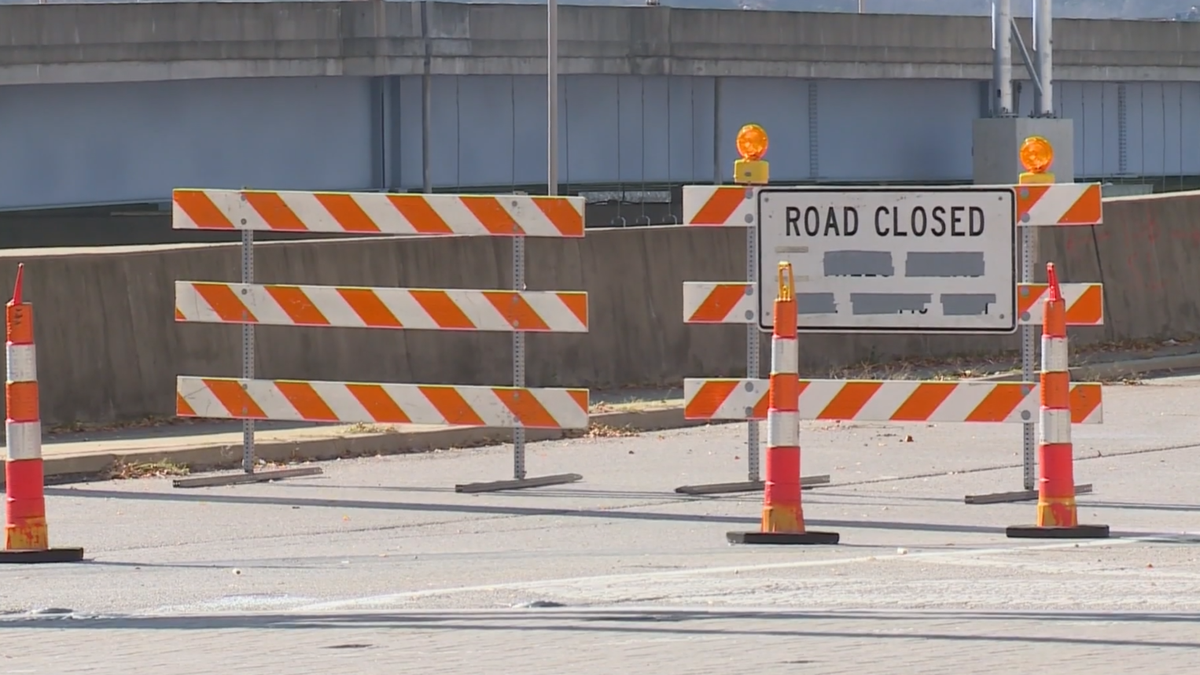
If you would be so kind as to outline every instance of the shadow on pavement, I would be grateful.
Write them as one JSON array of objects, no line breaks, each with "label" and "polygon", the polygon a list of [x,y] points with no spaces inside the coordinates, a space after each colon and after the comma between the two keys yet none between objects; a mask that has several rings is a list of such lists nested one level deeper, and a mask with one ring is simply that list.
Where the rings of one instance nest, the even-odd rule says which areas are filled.
[{"label": "shadow on pavement", "polygon": [[[321,508],[389,510],[436,513],[451,513],[506,516],[589,518],[609,520],[637,520],[758,525],[761,516],[735,516],[701,515],[619,510],[643,507],[640,505],[628,505],[606,509],[572,509],[466,504],[439,504],[362,500],[342,500],[250,495],[136,492],[96,489],[72,489],[46,488],[46,494],[50,496],[160,502],[165,501],[190,503],[294,506]],[[831,527],[964,533],[1004,534],[1004,527],[863,520],[859,521],[843,520],[806,519],[807,524],[814,527]]]}]

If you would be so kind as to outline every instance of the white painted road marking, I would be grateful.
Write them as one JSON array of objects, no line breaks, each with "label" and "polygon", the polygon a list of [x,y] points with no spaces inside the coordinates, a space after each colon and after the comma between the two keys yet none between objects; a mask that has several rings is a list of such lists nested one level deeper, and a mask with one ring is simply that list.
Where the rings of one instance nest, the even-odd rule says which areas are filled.
[{"label": "white painted road marking", "polygon": [[422,598],[459,594],[502,591],[532,591],[551,586],[579,586],[594,584],[610,587],[622,584],[635,585],[668,578],[715,575],[840,565],[875,561],[956,558],[1092,547],[1113,547],[1157,541],[1185,541],[1195,536],[1184,533],[1151,536],[992,548],[928,551],[911,553],[878,555],[733,566],[591,576],[432,589],[371,596],[304,605],[293,610],[299,612],[326,612],[395,604]]}]

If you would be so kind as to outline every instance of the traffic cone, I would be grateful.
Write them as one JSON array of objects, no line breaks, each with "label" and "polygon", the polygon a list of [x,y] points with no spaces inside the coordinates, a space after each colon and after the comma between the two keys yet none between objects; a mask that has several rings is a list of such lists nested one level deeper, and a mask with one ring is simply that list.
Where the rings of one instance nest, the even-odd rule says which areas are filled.
[{"label": "traffic cone", "polygon": [[33,337],[33,313],[31,304],[22,301],[23,263],[18,268],[13,298],[6,306],[7,376],[5,386],[6,405],[5,520],[5,547],[0,553],[0,563],[78,562],[84,558],[83,548],[50,548],[44,498],[44,480],[35,349]]},{"label": "traffic cone", "polygon": [[1070,383],[1066,326],[1066,304],[1062,296],[1053,263],[1047,263],[1048,295],[1044,305],[1043,331],[1041,353],[1042,365],[1040,377],[1040,440],[1038,449],[1039,489],[1036,526],[1009,526],[1006,531],[1008,538],[1054,538],[1097,539],[1109,537],[1109,527],[1105,525],[1079,525],[1077,518],[1073,470],[1073,447],[1071,439]]},{"label": "traffic cone", "polygon": [[779,262],[778,293],[774,306],[774,322],[767,422],[767,443],[765,454],[764,502],[760,532],[728,532],[727,539],[730,543],[792,545],[835,544],[839,543],[839,533],[806,531],[801,501],[801,456],[799,444],[799,402],[797,322],[797,309],[794,293],[794,282],[790,263]]}]

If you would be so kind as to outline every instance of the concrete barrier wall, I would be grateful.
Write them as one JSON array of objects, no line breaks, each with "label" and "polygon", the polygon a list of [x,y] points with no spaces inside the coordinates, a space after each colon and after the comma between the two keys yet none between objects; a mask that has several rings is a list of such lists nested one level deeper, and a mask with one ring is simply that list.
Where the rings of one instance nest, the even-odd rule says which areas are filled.
[{"label": "concrete barrier wall", "polygon": [[[239,376],[240,330],[235,326],[174,323],[173,284],[176,279],[237,281],[239,272],[239,246],[221,244],[97,249],[8,251],[0,259],[0,283],[10,283],[18,261],[26,262],[27,296],[34,304],[43,420],[50,424],[173,415],[176,374]],[[528,288],[589,291],[591,331],[588,335],[534,335],[529,338],[528,384],[603,387],[678,385],[685,376],[737,376],[744,372],[744,329],[739,326],[689,326],[682,323],[682,281],[737,280],[744,277],[744,230],[674,227],[591,230],[584,240],[530,240]],[[1167,195],[1106,200],[1104,227],[1043,230],[1039,243],[1041,259],[1058,262],[1064,281],[1104,281],[1109,325],[1072,330],[1075,341],[1164,338],[1200,333],[1200,192]],[[509,335],[272,327],[261,327],[258,331],[258,377],[505,385],[512,376]],[[510,242],[465,238],[270,242],[257,246],[256,268],[260,282],[432,287],[503,287],[510,284]],[[1016,337],[955,337],[807,335],[801,341],[805,371],[819,376],[833,366],[901,357],[988,353],[1017,348]]]}]

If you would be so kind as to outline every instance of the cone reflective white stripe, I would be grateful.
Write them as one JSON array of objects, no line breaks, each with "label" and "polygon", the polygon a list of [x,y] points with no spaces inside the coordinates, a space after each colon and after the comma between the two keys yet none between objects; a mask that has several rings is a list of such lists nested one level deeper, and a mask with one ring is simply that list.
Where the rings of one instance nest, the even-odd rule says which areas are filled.
[{"label": "cone reflective white stripe", "polygon": [[1069,355],[1068,338],[1042,335],[1041,370],[1045,372],[1069,372]]},{"label": "cone reflective white stripe", "polygon": [[36,352],[34,344],[17,344],[7,343],[6,348],[6,382],[31,382],[37,380],[36,357]]},{"label": "cone reflective white stripe", "polygon": [[38,460],[42,458],[42,431],[40,421],[28,422],[16,422],[6,421],[5,427],[6,431],[7,457],[8,461],[33,460]]},{"label": "cone reflective white stripe", "polygon": [[797,339],[775,338],[772,342],[772,362],[771,373],[776,374],[798,374],[799,357]]},{"label": "cone reflective white stripe", "polygon": [[1071,443],[1071,416],[1069,410],[1044,408],[1040,412],[1040,422],[1041,442],[1045,444],[1064,444]]},{"label": "cone reflective white stripe", "polygon": [[767,418],[767,446],[777,448],[797,448],[799,444],[799,417],[796,412],[775,410],[769,410]]}]

